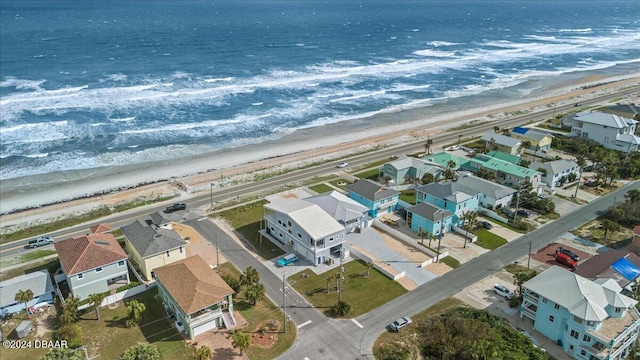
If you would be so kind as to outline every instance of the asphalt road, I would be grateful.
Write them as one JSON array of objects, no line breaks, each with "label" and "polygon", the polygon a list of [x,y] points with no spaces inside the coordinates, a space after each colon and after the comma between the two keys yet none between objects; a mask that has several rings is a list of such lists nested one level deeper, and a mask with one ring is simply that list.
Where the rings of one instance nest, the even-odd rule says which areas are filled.
[{"label": "asphalt road", "polygon": [[[177,200],[187,204],[189,208],[193,208],[208,205],[212,202],[222,202],[227,200],[272,188],[307,180],[317,176],[325,176],[335,172],[337,163],[328,163],[321,165],[296,171],[279,176],[228,188],[215,188],[212,192],[196,196],[190,199],[183,199]],[[457,142],[459,134],[465,138],[480,135],[496,126],[503,128],[521,125],[551,117],[555,114],[559,114],[576,109],[573,105],[569,104],[526,114],[505,120],[485,123],[477,125],[471,128],[455,131],[450,131],[434,136],[432,149],[438,149],[445,145]],[[84,224],[42,235],[51,236],[58,240],[86,234],[91,226],[106,222],[110,223],[112,228],[117,228],[156,211],[161,211],[170,203],[167,202],[111,216]],[[424,140],[370,152],[345,159],[351,165],[344,170],[365,165],[383,159],[424,150]],[[604,103],[640,91],[640,86],[633,86],[623,91],[600,96],[580,102],[583,107]],[[0,256],[7,257],[27,251],[24,247],[30,239],[24,239],[0,245]],[[46,249],[54,247],[42,247],[41,249]]]},{"label": "asphalt road", "polygon": [[[334,359],[338,360],[372,358],[372,347],[375,340],[382,332],[387,331],[386,326],[398,317],[407,315],[412,316],[441,301],[450,297],[476,282],[501,270],[505,265],[515,262],[528,254],[530,244],[534,251],[548,245],[564,234],[596,218],[599,212],[606,209],[613,204],[614,198],[621,202],[624,198],[624,194],[631,189],[640,190],[640,182],[634,182],[628,185],[577,209],[566,216],[543,226],[497,249],[480,256],[449,272],[390,302],[355,319],[362,327],[352,321],[327,319],[324,323],[317,325],[313,332],[301,332],[294,346],[279,357],[281,359]],[[371,289],[371,296],[375,296],[375,289]]]}]

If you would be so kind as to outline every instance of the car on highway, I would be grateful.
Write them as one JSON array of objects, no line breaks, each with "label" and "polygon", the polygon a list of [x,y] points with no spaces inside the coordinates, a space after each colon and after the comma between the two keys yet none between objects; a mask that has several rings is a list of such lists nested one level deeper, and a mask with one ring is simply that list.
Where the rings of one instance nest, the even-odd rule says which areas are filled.
[{"label": "car on highway", "polygon": [[510,290],[504,286],[500,284],[494,284],[493,289],[494,294],[504,297],[506,300],[510,300],[514,298],[515,294]]},{"label": "car on highway", "polygon": [[493,228],[493,225],[487,221],[481,221],[480,224],[484,229],[488,229],[489,230]]},{"label": "car on highway", "polygon": [[412,320],[408,317],[401,317],[393,321],[389,326],[393,332],[398,332],[403,328],[411,324]]},{"label": "car on highway", "polygon": [[277,261],[278,265],[282,267],[292,265],[299,259],[296,254],[287,254],[282,258]]},{"label": "car on highway", "polygon": [[562,247],[558,247],[556,250],[556,254],[558,253],[562,253],[568,256],[574,260],[576,262],[580,260],[579,256],[570,250],[567,249]]},{"label": "car on highway", "polygon": [[178,204],[174,204],[167,207],[166,208],[164,212],[166,213],[170,213],[181,210],[185,210],[187,206],[185,205],[187,204],[180,203],[176,203]]},{"label": "car on highway", "polygon": [[336,166],[338,167],[336,168],[344,168],[348,166],[348,163],[346,162],[342,162]]},{"label": "car on highway", "polygon": [[54,240],[52,237],[45,236],[41,236],[29,241],[27,247],[30,248],[35,248],[48,245],[53,244]]}]

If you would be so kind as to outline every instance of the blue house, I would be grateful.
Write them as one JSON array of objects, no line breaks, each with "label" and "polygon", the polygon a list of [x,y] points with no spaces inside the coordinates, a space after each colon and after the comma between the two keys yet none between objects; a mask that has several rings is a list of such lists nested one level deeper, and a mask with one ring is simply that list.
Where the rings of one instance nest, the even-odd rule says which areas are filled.
[{"label": "blue house", "polygon": [[479,207],[480,198],[483,194],[478,191],[455,182],[446,182],[444,183],[432,183],[420,186],[416,190],[416,203],[428,203],[437,207],[442,208],[454,214],[453,219],[453,225],[457,226],[461,226],[461,219],[464,213],[471,211],[477,211]]},{"label": "blue house", "polygon": [[423,202],[406,209],[407,213],[407,224],[413,231],[418,232],[422,229],[423,231],[427,231],[434,235],[438,236],[442,232],[443,234],[450,230],[454,219],[454,214],[450,212],[427,203]]},{"label": "blue house", "polygon": [[605,360],[626,358],[638,337],[640,325],[640,314],[634,306],[639,302],[619,292],[623,289],[612,279],[598,279],[603,281],[595,282],[560,267],[554,266],[523,284],[523,301],[520,308],[520,319],[528,318],[534,321],[533,328],[557,344],[574,359],[589,360],[594,359]]},{"label": "blue house", "polygon": [[37,271],[29,274],[22,275],[0,282],[0,315],[5,316],[5,315],[17,313],[25,309],[25,303],[19,303],[15,300],[16,294],[20,291],[32,290],[33,294],[33,299],[27,303],[27,307],[32,307],[35,305],[42,303],[52,304],[54,288],[48,272],[44,271]]},{"label": "blue house", "polygon": [[390,213],[396,210],[400,192],[388,188],[374,181],[367,179],[361,179],[346,187],[349,197],[354,200],[363,205],[369,209],[368,213],[372,218],[376,218],[379,215],[385,213]]}]

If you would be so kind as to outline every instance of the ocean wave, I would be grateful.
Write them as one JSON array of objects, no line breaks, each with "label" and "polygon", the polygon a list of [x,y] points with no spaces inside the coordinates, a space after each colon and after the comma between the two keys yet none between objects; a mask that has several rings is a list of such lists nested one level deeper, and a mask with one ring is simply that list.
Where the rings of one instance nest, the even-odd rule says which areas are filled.
[{"label": "ocean wave", "polygon": [[135,121],[136,117],[134,116],[130,117],[120,118],[110,118],[109,120],[113,122],[130,122]]},{"label": "ocean wave", "polygon": [[456,52],[457,51],[453,51],[447,52],[442,51],[427,49],[423,49],[425,50],[418,50],[413,52],[413,54],[421,56],[430,57],[450,57],[455,56]]},{"label": "ocean wave", "polygon": [[39,153],[37,154],[31,154],[25,155],[25,157],[30,158],[43,158],[48,156],[50,154],[48,153]]},{"label": "ocean wave", "polygon": [[432,41],[427,43],[428,44],[435,47],[446,46],[451,46],[460,45],[460,43],[451,42],[445,41]]},{"label": "ocean wave", "polygon": [[20,79],[13,77],[6,77],[4,80],[0,81],[0,87],[14,87],[19,90],[40,90],[42,85],[47,81],[45,80],[34,80]]},{"label": "ocean wave", "polygon": [[581,29],[560,29],[557,31],[561,33],[566,32],[570,32],[585,33],[589,33],[593,32],[592,28],[585,28]]}]

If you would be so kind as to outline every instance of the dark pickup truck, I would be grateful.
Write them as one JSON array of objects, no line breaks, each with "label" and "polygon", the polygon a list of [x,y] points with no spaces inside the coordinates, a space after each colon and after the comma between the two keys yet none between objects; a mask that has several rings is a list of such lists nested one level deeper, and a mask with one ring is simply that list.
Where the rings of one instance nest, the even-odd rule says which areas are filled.
[{"label": "dark pickup truck", "polygon": [[166,213],[170,213],[181,210],[185,210],[186,208],[186,204],[180,203],[176,204],[174,204],[167,207],[166,208],[164,212]]}]

